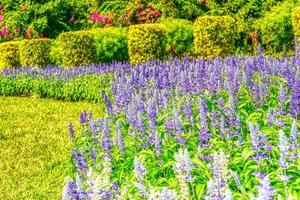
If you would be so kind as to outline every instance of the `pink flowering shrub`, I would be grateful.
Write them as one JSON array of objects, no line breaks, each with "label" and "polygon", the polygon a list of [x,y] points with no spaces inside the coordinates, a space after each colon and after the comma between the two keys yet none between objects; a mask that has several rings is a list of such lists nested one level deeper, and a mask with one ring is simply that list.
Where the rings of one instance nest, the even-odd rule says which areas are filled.
[{"label": "pink flowering shrub", "polygon": [[99,12],[96,12],[92,13],[92,14],[90,19],[94,22],[98,24],[100,24],[101,27],[104,27],[112,24],[112,22],[109,16],[107,15],[105,15],[101,16]]}]

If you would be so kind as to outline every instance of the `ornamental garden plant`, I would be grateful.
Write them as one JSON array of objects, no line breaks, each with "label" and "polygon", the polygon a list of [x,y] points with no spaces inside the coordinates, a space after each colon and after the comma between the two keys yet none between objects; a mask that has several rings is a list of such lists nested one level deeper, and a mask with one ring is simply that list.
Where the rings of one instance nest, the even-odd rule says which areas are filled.
[{"label": "ornamental garden plant", "polygon": [[[21,1],[1,0],[0,5],[0,92],[2,105],[0,105],[0,144],[0,170],[3,176],[0,182],[0,199],[29,199],[100,200],[144,199],[149,200],[249,200],[297,200],[300,196],[300,135],[300,49],[299,45],[300,31],[300,2],[293,0],[239,0],[233,1],[127,0],[113,1],[77,0]],[[99,107],[93,110],[83,109],[78,117],[80,106]],[[69,112],[73,111],[79,121],[74,121]],[[34,182],[42,179],[44,188]],[[27,165],[37,159],[37,165],[33,166]],[[69,131],[69,143],[65,140]],[[65,123],[65,132],[61,130]],[[30,118],[30,123],[23,119]],[[35,149],[38,156],[33,156]]]},{"label": "ornamental garden plant", "polygon": [[171,60],[164,62],[148,62],[129,69],[123,68],[113,76],[110,87],[112,95],[102,90],[101,94],[106,106],[106,116],[102,118],[93,118],[90,112],[80,113],[81,130],[74,130],[71,122],[69,126],[70,138],[73,142],[70,170],[63,193],[63,199],[259,199],[263,198],[270,199],[296,199],[299,195],[299,130],[300,99],[299,86],[299,58],[283,59],[267,58],[260,54],[255,58],[247,57],[239,58],[233,57],[224,59],[183,61]]}]

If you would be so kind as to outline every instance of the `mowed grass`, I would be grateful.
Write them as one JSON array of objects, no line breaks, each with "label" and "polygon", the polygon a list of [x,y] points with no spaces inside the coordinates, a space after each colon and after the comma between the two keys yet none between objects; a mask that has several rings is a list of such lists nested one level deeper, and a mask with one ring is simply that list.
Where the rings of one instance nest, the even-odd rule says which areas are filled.
[{"label": "mowed grass", "polygon": [[78,129],[81,127],[78,121],[80,112],[84,110],[92,110],[95,116],[99,116],[101,112],[97,105],[83,102],[65,102],[45,99],[25,98],[0,97],[0,200],[13,199],[60,199],[62,190],[67,172],[67,167],[70,157],[70,148],[71,142],[68,136],[68,126],[69,122],[75,122],[74,126]]}]

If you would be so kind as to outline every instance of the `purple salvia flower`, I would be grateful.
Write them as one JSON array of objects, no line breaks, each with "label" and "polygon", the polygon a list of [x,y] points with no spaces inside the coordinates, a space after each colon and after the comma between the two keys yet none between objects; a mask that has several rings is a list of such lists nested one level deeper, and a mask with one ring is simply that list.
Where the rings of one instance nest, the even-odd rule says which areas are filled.
[{"label": "purple salvia flower", "polygon": [[78,194],[76,185],[75,181],[72,180],[68,177],[66,180],[66,184],[63,190],[62,196],[62,200],[68,200],[75,199],[79,199],[79,195]]},{"label": "purple salvia flower", "polygon": [[193,181],[192,170],[194,167],[194,165],[189,155],[189,153],[187,149],[178,149],[180,150],[176,153],[175,154],[176,163],[174,167],[174,169],[179,176],[183,176],[184,180],[188,182],[192,182]]},{"label": "purple salvia flower", "polygon": [[80,123],[83,125],[88,122],[88,120],[86,110],[83,111],[85,112],[80,113]]},{"label": "purple salvia flower", "polygon": [[300,112],[300,80],[300,72],[298,71],[296,75],[296,79],[293,84],[291,88],[292,88],[292,92],[290,98],[290,108],[291,116],[295,118],[297,118],[299,116]]},{"label": "purple salvia flower", "polygon": [[276,115],[275,115],[273,110],[269,109],[271,110],[268,110],[267,116],[266,119],[267,117],[267,122],[269,126],[272,126],[276,121]]},{"label": "purple salvia flower", "polygon": [[259,89],[258,87],[259,91],[259,101],[260,105],[264,105],[265,98],[266,94],[266,88],[263,81],[261,81],[257,84],[260,84],[258,85]]},{"label": "purple salvia flower", "polygon": [[161,144],[161,139],[159,135],[159,132],[156,130],[155,129],[154,136],[154,141],[153,141],[155,149],[155,153],[157,157],[161,155],[162,151]]},{"label": "purple salvia flower", "polygon": [[261,180],[260,186],[258,186],[258,196],[253,199],[257,200],[273,200],[273,197],[276,192],[271,186],[270,183],[269,177],[268,175],[266,176],[262,179]]},{"label": "purple salvia flower", "polygon": [[164,187],[160,193],[159,200],[176,200],[178,199],[176,191],[172,190],[170,190],[166,187]]},{"label": "purple salvia flower", "polygon": [[136,156],[134,159],[134,170],[136,177],[139,181],[142,181],[144,176],[145,176],[147,172],[145,168],[138,158]]},{"label": "purple salvia flower", "polygon": [[280,151],[279,165],[283,168],[283,174],[280,174],[278,175],[283,182],[284,182],[285,186],[285,194],[287,198],[288,196],[288,190],[287,183],[289,178],[287,175],[286,171],[289,166],[289,161],[290,147],[288,139],[285,134],[281,129],[279,132],[279,143],[278,147]]},{"label": "purple salvia flower", "polygon": [[125,148],[123,137],[122,131],[121,128],[121,124],[119,121],[117,124],[117,139],[116,143],[121,154],[124,154]]},{"label": "purple salvia flower", "polygon": [[87,170],[88,166],[87,165],[87,160],[85,156],[85,153],[79,153],[77,148],[74,148],[72,149],[74,162],[76,163],[76,168],[78,173],[80,173],[80,175],[84,175],[86,170]]},{"label": "purple salvia flower", "polygon": [[118,192],[119,190],[119,183],[116,181],[112,183],[112,187],[114,191]]},{"label": "purple salvia flower", "polygon": [[207,104],[205,100],[200,100],[198,104],[198,108],[200,113],[200,124],[201,126],[198,137],[200,145],[203,147],[208,147],[209,145],[210,131],[208,127],[207,116]]},{"label": "purple salvia flower", "polygon": [[279,106],[282,112],[284,112],[285,103],[286,99],[286,93],[284,87],[284,86],[280,81],[279,86],[280,88],[278,97],[279,101]]},{"label": "purple salvia flower", "polygon": [[103,156],[105,157],[107,157],[105,156],[110,157],[110,150],[112,147],[111,138],[110,134],[111,132],[109,128],[109,122],[107,118],[102,121],[102,138],[100,142],[100,145],[104,151],[105,152]]},{"label": "purple salvia flower", "polygon": [[100,196],[101,196],[103,200],[108,200],[112,199],[113,195],[112,191],[108,190],[100,190]]},{"label": "purple salvia flower", "polygon": [[76,182],[75,180],[76,188],[79,199],[84,199],[86,198],[86,194],[83,188],[82,182],[82,178],[81,177],[77,172],[76,177]]},{"label": "purple salvia flower", "polygon": [[165,127],[170,133],[174,135],[176,141],[181,145],[185,144],[186,142],[185,138],[183,138],[182,133],[183,135],[183,130],[182,123],[179,117],[175,107],[174,106],[172,114],[173,118],[174,119],[167,119],[165,123]]},{"label": "purple salvia flower", "polygon": [[110,142],[110,137],[104,136],[101,141],[101,144],[100,144],[103,150],[106,152],[104,156],[108,156],[109,154],[109,152],[112,147],[111,140]]},{"label": "purple salvia flower", "polygon": [[291,143],[291,147],[290,147],[292,150],[291,160],[294,162],[296,162],[298,159],[298,155],[297,150],[299,146],[298,139],[298,133],[296,121],[294,118],[292,125],[290,139]]},{"label": "purple salvia flower", "polygon": [[286,169],[289,165],[288,161],[289,151],[290,149],[289,142],[286,136],[285,137],[285,133],[281,130],[279,132],[279,143],[278,148],[280,149],[280,153],[279,164],[282,168]]},{"label": "purple salvia flower", "polygon": [[91,156],[91,159],[95,165],[96,162],[97,156],[97,149],[92,148],[90,158]]},{"label": "purple salvia flower", "polygon": [[256,126],[253,126],[248,120],[248,125],[250,133],[251,139],[252,149],[257,153],[255,154],[259,154],[260,147],[259,134],[259,127],[257,123]]},{"label": "purple salvia flower", "polygon": [[155,104],[153,103],[149,103],[147,109],[147,117],[148,117],[150,121],[155,122],[157,117],[157,109]]},{"label": "purple salvia flower", "polygon": [[193,117],[193,106],[191,98],[188,98],[185,103],[183,107],[185,116],[187,120],[190,124],[193,124],[194,123],[193,120],[194,122]]},{"label": "purple salvia flower", "polygon": [[259,126],[257,123],[254,127],[248,120],[247,123],[249,128],[251,139],[251,143],[253,151],[255,151],[255,155],[254,159],[255,159],[258,165],[258,169],[259,171],[255,174],[258,175],[260,178],[260,176],[264,176],[261,172],[260,165],[260,161],[265,158],[267,157],[266,154],[270,149],[271,147],[268,146],[268,141],[264,134],[261,132],[260,131]]},{"label": "purple salvia flower", "polygon": [[74,143],[75,139],[75,134],[74,136],[75,131],[72,123],[70,122],[68,127],[69,129],[69,136],[72,140]]},{"label": "purple salvia flower", "polygon": [[205,200],[212,200],[227,199],[231,199],[232,195],[228,187],[228,180],[230,173],[228,169],[228,160],[226,156],[222,150],[218,152],[214,152],[213,164],[210,167],[211,171],[213,172],[213,176],[212,177],[208,182],[207,189],[208,187],[208,193],[205,197]]},{"label": "purple salvia flower", "polygon": [[110,100],[106,94],[104,90],[101,91],[102,97],[106,106],[107,113],[110,115],[114,114],[113,113],[113,108],[112,104]]},{"label": "purple salvia flower", "polygon": [[139,182],[134,182],[135,187],[138,189],[142,197],[146,197],[148,193],[146,188],[145,187],[143,183]]},{"label": "purple salvia flower", "polygon": [[142,197],[146,197],[147,195],[147,188],[146,190],[145,186],[143,182],[143,179],[147,172],[145,168],[138,158],[136,156],[134,159],[134,172],[136,177],[138,181],[139,182],[134,182],[134,184],[138,189],[139,190]]}]

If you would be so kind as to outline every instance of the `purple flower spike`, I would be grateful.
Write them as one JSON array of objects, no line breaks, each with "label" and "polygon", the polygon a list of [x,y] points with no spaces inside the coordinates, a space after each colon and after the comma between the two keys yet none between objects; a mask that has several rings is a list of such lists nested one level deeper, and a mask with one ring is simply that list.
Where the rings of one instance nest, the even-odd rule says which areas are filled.
[{"label": "purple flower spike", "polygon": [[72,140],[74,143],[75,139],[75,134],[74,136],[75,131],[72,123],[69,123],[69,127],[68,125],[69,131],[69,136]]}]

